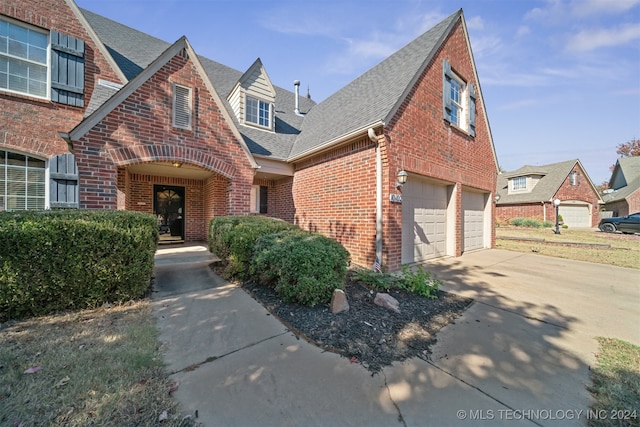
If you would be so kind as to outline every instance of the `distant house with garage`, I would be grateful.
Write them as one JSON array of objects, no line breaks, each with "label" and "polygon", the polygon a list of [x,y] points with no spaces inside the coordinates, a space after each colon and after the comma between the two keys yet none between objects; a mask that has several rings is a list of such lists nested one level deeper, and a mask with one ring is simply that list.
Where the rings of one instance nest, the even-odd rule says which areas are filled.
[{"label": "distant house with garage", "polygon": [[565,225],[576,228],[597,226],[599,219],[599,212],[602,201],[593,183],[579,160],[575,159],[563,162],[538,166],[524,166],[514,171],[501,173],[498,177],[496,195],[496,216],[498,223],[506,223],[515,218],[530,218],[546,221],[555,222],[556,216],[554,200],[560,200],[559,213]]},{"label": "distant house with garage", "polygon": [[609,184],[609,188],[602,197],[604,202],[603,213],[606,216],[625,216],[636,212],[640,212],[640,157],[631,157],[619,158],[614,167]]},{"label": "distant house with garage", "polygon": [[185,36],[171,44],[79,7],[71,0],[5,0],[0,7],[0,109],[0,175],[0,210],[57,208],[118,209],[147,212],[156,215],[162,243],[206,241],[209,221],[217,215],[264,215],[279,218],[337,239],[350,251],[353,263],[370,266],[376,259],[393,271],[405,263],[416,263],[443,256],[458,256],[466,251],[493,247],[495,239],[493,201],[499,167],[462,9],[455,12],[319,104],[299,93],[299,82],[287,90],[272,83],[261,58],[253,60],[243,72],[198,55]]}]

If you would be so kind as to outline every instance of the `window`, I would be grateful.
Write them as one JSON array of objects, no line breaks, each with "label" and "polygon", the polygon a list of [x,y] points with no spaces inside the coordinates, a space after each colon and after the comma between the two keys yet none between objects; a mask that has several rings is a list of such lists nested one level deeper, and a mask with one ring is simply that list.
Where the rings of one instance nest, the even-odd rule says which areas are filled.
[{"label": "window", "polygon": [[173,126],[177,128],[186,129],[191,129],[191,117],[192,113],[191,106],[191,88],[174,84],[173,109]]},{"label": "window", "polygon": [[0,90],[15,93],[41,98],[68,105],[84,107],[84,41],[70,36],[53,31],[49,34],[40,30],[0,18]]},{"label": "window", "polygon": [[572,171],[570,175],[570,184],[571,186],[575,186],[580,185],[580,173],[576,171]]},{"label": "window", "polygon": [[512,190],[516,191],[519,190],[526,190],[526,177],[516,177],[511,180],[512,184]]},{"label": "window", "polygon": [[475,136],[476,118],[476,99],[475,90],[473,84],[467,83],[458,75],[452,71],[451,66],[448,61],[443,60],[443,115],[444,119],[454,126],[467,132],[472,136]]},{"label": "window", "polygon": [[271,118],[271,107],[269,103],[258,99],[247,96],[246,99],[246,122],[252,123],[261,126],[270,128]]},{"label": "window", "polygon": [[268,204],[267,200],[268,194],[268,187],[264,186],[253,185],[251,188],[250,199],[250,213],[257,213],[266,214]]},{"label": "window", "polygon": [[0,89],[12,92],[30,95],[42,98],[48,98],[48,63],[47,59],[48,49],[48,35],[44,33],[0,19]]},{"label": "window", "polygon": [[0,151],[0,211],[7,210],[45,209],[45,161],[24,155],[7,151]]}]

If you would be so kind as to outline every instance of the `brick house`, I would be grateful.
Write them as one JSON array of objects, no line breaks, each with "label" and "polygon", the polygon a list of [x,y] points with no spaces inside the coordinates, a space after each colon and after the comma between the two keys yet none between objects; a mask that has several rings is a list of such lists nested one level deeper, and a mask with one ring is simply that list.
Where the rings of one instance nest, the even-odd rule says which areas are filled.
[{"label": "brick house", "polygon": [[562,217],[564,224],[570,227],[592,227],[597,226],[599,219],[599,208],[603,200],[578,159],[558,163],[540,166],[524,166],[512,172],[501,173],[498,177],[496,196],[496,217],[498,222],[507,222],[515,218],[531,218],[540,220],[555,222],[557,216],[553,200],[560,199],[559,213]]},{"label": "brick house", "polygon": [[299,93],[299,82],[294,82],[293,92],[273,85],[260,58],[243,73],[196,54],[185,36],[170,44],[78,7],[70,0],[35,1],[7,0],[0,9],[0,124],[0,173],[7,177],[0,185],[0,209],[75,207],[93,209],[126,209],[156,214],[163,242],[184,242],[206,240],[209,220],[218,215],[262,214],[286,220],[337,239],[350,251],[354,264],[371,265],[376,258],[394,271],[403,263],[421,262],[435,257],[460,255],[465,251],[492,247],[495,241],[493,196],[498,171],[496,155],[462,11],[459,10],[319,104]]},{"label": "brick house", "polygon": [[614,167],[609,184],[609,190],[606,190],[603,197],[604,203],[602,210],[608,212],[610,216],[625,216],[636,212],[640,212],[640,157],[628,157],[618,159]]}]

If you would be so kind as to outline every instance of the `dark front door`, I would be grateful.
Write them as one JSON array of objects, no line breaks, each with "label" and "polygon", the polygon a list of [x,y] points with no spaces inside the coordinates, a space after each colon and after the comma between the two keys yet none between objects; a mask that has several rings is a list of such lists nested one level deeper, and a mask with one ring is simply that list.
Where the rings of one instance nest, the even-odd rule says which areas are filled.
[{"label": "dark front door", "polygon": [[154,185],[154,211],[157,218],[161,243],[179,242],[184,241],[184,220],[185,216],[184,207],[184,187],[180,187],[163,185]]}]

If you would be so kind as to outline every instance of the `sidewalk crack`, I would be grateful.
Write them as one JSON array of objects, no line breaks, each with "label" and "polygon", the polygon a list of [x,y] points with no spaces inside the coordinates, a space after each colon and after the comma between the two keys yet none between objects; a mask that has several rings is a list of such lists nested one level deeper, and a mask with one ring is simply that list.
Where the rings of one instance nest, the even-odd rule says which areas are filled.
[{"label": "sidewalk crack", "polygon": [[275,338],[282,336],[291,332],[286,330],[281,333],[268,337],[253,343],[248,344],[244,346],[233,350],[229,352],[219,356],[211,356],[205,359],[204,361],[190,365],[181,369],[176,370],[169,372],[169,375],[172,375],[183,372],[189,372],[194,371],[204,365],[223,358],[238,352],[252,347]]},{"label": "sidewalk crack", "polygon": [[385,373],[383,369],[381,372],[384,378],[384,385],[387,390],[388,395],[390,400],[396,409],[396,410],[398,414],[398,422],[402,423],[403,427],[407,427],[406,421],[405,421],[399,406],[392,397],[390,389],[387,382],[387,378]]}]

